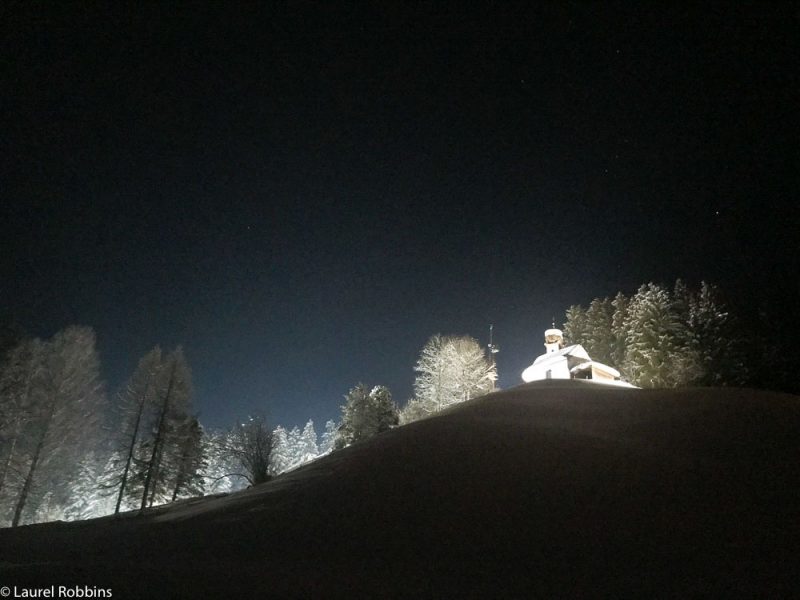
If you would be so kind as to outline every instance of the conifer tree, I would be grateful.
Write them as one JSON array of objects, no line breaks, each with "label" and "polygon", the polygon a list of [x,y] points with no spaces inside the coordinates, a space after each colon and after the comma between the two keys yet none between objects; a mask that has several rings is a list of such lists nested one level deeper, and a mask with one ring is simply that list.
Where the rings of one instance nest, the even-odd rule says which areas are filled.
[{"label": "conifer tree", "polygon": [[203,475],[206,465],[203,441],[203,430],[197,418],[190,418],[181,428],[176,438],[177,452],[175,456],[175,479],[171,501],[181,498],[204,495],[204,479]]},{"label": "conifer tree", "polygon": [[[29,416],[22,433],[26,442],[28,457],[22,471],[21,486],[15,502],[12,526],[17,526],[23,519],[26,509],[39,491],[42,496],[49,494],[52,499],[64,494],[66,485],[77,471],[85,447],[95,442],[105,398],[99,372],[99,361],[95,347],[95,335],[91,328],[73,326],[59,332],[43,347],[41,367],[31,381],[29,395],[30,403]],[[47,481],[47,490],[39,484]]]},{"label": "conifer tree", "polygon": [[163,368],[161,349],[157,346],[141,358],[134,373],[117,397],[120,425],[116,438],[118,451],[115,455],[115,462],[106,474],[105,488],[116,492],[115,514],[119,513],[126,494],[126,489],[134,462],[137,445],[145,429],[150,425],[157,407],[159,384],[158,380]]},{"label": "conifer tree", "polygon": [[720,386],[732,385],[737,386],[743,385],[750,379],[746,357],[745,342],[740,332],[741,328],[722,299],[718,288],[703,281],[699,293],[690,297],[687,308],[689,328],[694,340],[702,362],[703,376],[696,382],[701,385]]},{"label": "conifer tree", "polygon": [[298,466],[315,460],[319,454],[319,450],[317,440],[317,434],[312,420],[309,420],[304,427],[299,439],[299,446],[297,454],[298,458]]},{"label": "conifer tree", "polygon": [[301,430],[296,426],[287,431],[287,449],[289,466],[287,470],[291,470],[297,467],[300,463]]},{"label": "conifer tree", "polygon": [[578,344],[584,345],[588,339],[590,327],[585,309],[578,305],[571,305],[566,312],[566,318],[563,330],[565,344],[569,345]]},{"label": "conifer tree", "polygon": [[584,348],[593,359],[606,364],[611,364],[613,360],[613,348],[614,344],[613,327],[613,316],[614,308],[612,302],[609,298],[593,299],[585,314],[588,328],[584,340]]},{"label": "conifer tree", "polygon": [[385,386],[377,386],[368,392],[366,387],[363,383],[359,383],[349,391],[345,398],[346,402],[342,409],[342,424],[336,442],[336,447],[341,448],[369,438],[398,424],[398,414],[390,392]]},{"label": "conifer tree", "polygon": [[291,467],[292,460],[288,437],[288,433],[282,426],[278,426],[272,433],[273,441],[269,462],[270,466],[270,471],[272,475],[278,475],[289,470]]},{"label": "conifer tree", "polygon": [[372,388],[369,395],[369,409],[364,419],[362,432],[360,437],[368,437],[389,429],[397,425],[398,423],[397,407],[393,400],[391,392],[386,386],[379,385]]},{"label": "conifer tree", "polygon": [[191,383],[191,374],[183,352],[179,347],[162,360],[155,382],[155,408],[149,416],[147,427],[140,429],[140,435],[132,466],[126,493],[131,499],[135,499],[141,509],[169,500],[172,496],[178,460],[181,450],[182,434],[190,421]]},{"label": "conifer tree", "polygon": [[23,435],[25,425],[34,415],[35,406],[34,385],[40,375],[43,364],[43,352],[45,347],[39,339],[23,340],[13,348],[4,352],[4,359],[0,368],[0,505],[7,506],[12,493],[9,489],[10,480],[21,470],[20,462],[24,460],[25,441]]},{"label": "conifer tree", "polygon": [[336,422],[332,420],[328,420],[325,425],[325,430],[322,436],[321,442],[319,445],[319,455],[322,456],[329,454],[333,450],[336,438],[338,434],[338,426]]},{"label": "conifer tree", "polygon": [[113,511],[114,498],[104,494],[100,484],[102,465],[98,463],[95,452],[89,452],[80,462],[80,467],[76,476],[69,485],[69,497],[64,507],[64,516],[66,520],[83,520],[101,516]]},{"label": "conifer tree", "polygon": [[580,306],[571,306],[567,312],[564,330],[571,343],[580,342],[592,358],[618,368],[626,381],[645,386],[728,385],[744,385],[750,378],[741,328],[721,298],[720,290],[702,281],[700,291],[694,291],[679,278],[671,291],[651,283],[640,287],[637,293],[630,299],[620,292],[612,299],[594,299],[586,312]]},{"label": "conifer tree", "polygon": [[701,368],[698,355],[695,350],[684,345],[687,338],[686,328],[680,321],[674,310],[669,293],[661,287],[651,283],[641,286],[629,304],[625,326],[627,333],[624,368],[632,383],[644,387],[673,387],[687,384],[697,378]]},{"label": "conifer tree", "polygon": [[611,365],[620,370],[623,378],[627,379],[624,364],[627,345],[627,339],[628,333],[626,328],[627,316],[627,312],[629,300],[623,293],[619,292],[612,302],[613,309],[611,327]]},{"label": "conifer tree", "polygon": [[681,323],[689,323],[690,317],[690,307],[695,301],[695,295],[689,289],[685,282],[679,278],[674,285],[672,295],[672,306],[676,316]]},{"label": "conifer tree", "polygon": [[434,413],[434,410],[427,410],[424,402],[414,398],[410,398],[403,408],[399,410],[399,423],[402,425],[423,419]]}]

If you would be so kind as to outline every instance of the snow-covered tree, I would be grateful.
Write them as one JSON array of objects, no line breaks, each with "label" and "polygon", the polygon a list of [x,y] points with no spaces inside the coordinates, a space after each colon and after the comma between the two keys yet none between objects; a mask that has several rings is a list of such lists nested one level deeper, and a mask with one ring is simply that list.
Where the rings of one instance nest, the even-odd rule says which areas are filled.
[{"label": "snow-covered tree", "polygon": [[181,498],[203,495],[204,491],[204,479],[203,475],[206,465],[205,449],[203,443],[203,430],[197,418],[191,418],[188,422],[184,423],[175,439],[176,448],[175,459],[173,491],[171,501]]},{"label": "snow-covered tree", "polygon": [[289,464],[287,470],[291,470],[297,467],[300,461],[300,446],[301,432],[299,428],[296,426],[288,431],[287,436],[288,460]]},{"label": "snow-covered tree", "polygon": [[325,425],[325,430],[322,436],[321,442],[319,445],[319,456],[323,456],[329,454],[334,448],[336,438],[338,434],[338,430],[339,426],[332,420],[328,420]]},{"label": "snow-covered tree", "polygon": [[282,426],[278,426],[272,433],[273,439],[273,444],[270,456],[270,471],[272,475],[278,475],[287,471],[291,468],[292,460],[291,448],[289,443],[288,432]]},{"label": "snow-covered tree", "polygon": [[297,448],[294,454],[295,458],[295,466],[300,466],[316,459],[319,455],[319,450],[317,442],[317,434],[312,420],[308,420],[297,441]]},{"label": "snow-covered tree", "polygon": [[[0,507],[0,511],[11,505],[21,484],[20,475],[27,459],[25,439],[25,425],[35,416],[36,400],[34,386],[41,374],[45,347],[39,339],[23,340],[13,348],[4,350],[3,361],[0,365]],[[0,517],[6,516],[0,513]]]},{"label": "snow-covered tree", "polygon": [[59,501],[56,493],[52,490],[44,488],[41,498],[36,502],[33,514],[27,521],[31,523],[42,522],[49,522],[61,520],[67,520],[65,512],[64,503]]},{"label": "snow-covered tree", "polygon": [[186,428],[192,419],[190,414],[191,396],[191,373],[183,352],[179,347],[164,359],[155,379],[155,409],[147,416],[148,421],[145,427],[141,428],[125,493],[132,499],[136,499],[140,509],[168,501],[172,496]]},{"label": "snow-covered tree", "polygon": [[566,319],[563,328],[564,340],[566,345],[578,344],[585,345],[591,329],[585,309],[579,305],[571,305],[566,312]]},{"label": "snow-covered tree", "polygon": [[29,382],[27,418],[20,436],[23,443],[20,449],[26,458],[20,472],[21,485],[14,504],[12,527],[22,522],[28,508],[27,514],[36,514],[36,504],[47,496],[49,502],[58,503],[68,496],[68,484],[77,473],[86,448],[96,443],[100,417],[104,408],[105,398],[99,372],[99,361],[95,347],[95,335],[91,328],[73,326],[59,332],[44,346],[39,366]]},{"label": "snow-covered tree", "polygon": [[420,356],[415,367],[417,374],[414,384],[416,398],[425,408],[428,413],[440,410],[448,404],[458,399],[455,390],[454,373],[451,366],[455,361],[454,350],[449,338],[436,334],[430,338],[421,351]]},{"label": "snow-covered tree", "polygon": [[231,448],[238,461],[239,471],[251,485],[261,484],[269,480],[273,474],[271,468],[272,455],[275,449],[276,439],[275,434],[271,430],[265,418],[259,414],[248,418],[246,422],[239,424],[233,431]]},{"label": "snow-covered tree", "polygon": [[671,291],[655,284],[643,285],[631,299],[619,292],[612,301],[607,298],[592,300],[588,311],[574,305],[568,309],[564,329],[570,343],[581,343],[592,358],[617,367],[625,380],[644,386],[713,385],[744,385],[749,377],[743,340],[739,326],[722,300],[718,289],[702,281],[700,291],[694,291],[679,279]]},{"label": "snow-covered tree", "polygon": [[696,350],[686,345],[686,341],[689,337],[686,326],[680,321],[672,305],[672,301],[667,290],[650,282],[640,287],[630,302],[625,323],[625,328],[627,332],[626,351],[623,367],[631,382],[642,387],[675,387],[695,381],[702,372],[699,355]]},{"label": "snow-covered tree", "polygon": [[399,410],[399,424],[404,425],[419,420],[423,419],[433,414],[434,410],[427,410],[424,402],[411,397],[407,402],[403,408]]},{"label": "snow-covered tree", "polygon": [[617,343],[614,333],[614,305],[612,300],[607,298],[591,300],[588,310],[578,305],[571,306],[566,313],[566,319],[563,330],[567,345],[578,344],[582,345],[589,355],[594,359],[607,364],[614,364],[614,354]]},{"label": "snow-covered tree", "polygon": [[404,412],[404,420],[411,416],[424,415],[439,411],[450,405],[461,402],[489,393],[497,376],[495,366],[478,342],[469,336],[455,337],[448,337],[437,334],[430,338],[423,348],[415,368],[417,374],[414,385],[416,403],[413,411],[407,406]]},{"label": "snow-covered tree", "polygon": [[76,476],[69,485],[70,496],[64,506],[63,515],[66,520],[82,520],[106,515],[114,511],[115,498],[105,493],[101,486],[103,466],[97,459],[95,452],[90,452],[81,460],[79,470]]},{"label": "snow-covered tree", "polygon": [[629,300],[623,293],[619,292],[612,302],[613,309],[611,327],[611,365],[619,369],[622,375],[623,379],[628,380],[624,368],[624,362],[626,350],[627,338],[626,320]]},{"label": "snow-covered tree", "polygon": [[609,365],[613,359],[614,338],[613,333],[613,305],[610,298],[593,299],[586,312],[586,316],[589,328],[584,344],[584,348],[593,359]]},{"label": "snow-covered tree", "polygon": [[310,419],[301,431],[297,426],[288,431],[284,427],[278,426],[273,433],[274,443],[271,458],[271,470],[276,475],[292,470],[317,458],[320,454],[317,442],[317,435],[312,421]]},{"label": "snow-covered tree", "polygon": [[[107,511],[100,514],[116,514],[121,511],[132,510],[138,506],[126,492],[119,507],[117,503],[119,498],[120,478],[120,466],[125,464],[125,456],[122,450],[113,449],[106,455],[100,452],[99,456],[105,455],[105,461],[98,461],[97,474],[97,483],[98,493],[101,499],[97,504],[102,507],[108,507]],[[98,514],[93,516],[102,516]]]},{"label": "snow-covered tree", "polygon": [[462,336],[451,339],[454,361],[451,366],[454,371],[456,401],[466,401],[490,392],[493,388],[493,382],[497,379],[496,368],[492,360],[486,357],[483,347],[473,338],[466,336]]},{"label": "snow-covered tree", "polygon": [[390,392],[385,386],[376,386],[369,392],[363,383],[359,383],[345,395],[346,404],[342,406],[342,425],[335,443],[338,449],[369,438],[398,424],[398,413]]},{"label": "snow-covered tree", "polygon": [[226,493],[246,487],[250,482],[242,463],[244,445],[237,437],[238,426],[229,431],[211,431],[206,433],[203,440],[206,462],[204,473],[207,493]]},{"label": "snow-covered tree", "polygon": [[702,281],[699,293],[688,296],[688,319],[689,329],[702,362],[703,374],[697,383],[702,385],[719,386],[733,385],[738,386],[745,385],[749,377],[748,366],[746,356],[745,341],[740,332],[741,328],[737,321],[722,299],[720,290],[715,286]]},{"label": "snow-covered tree", "polygon": [[126,494],[126,490],[138,443],[146,428],[150,426],[158,407],[159,376],[162,374],[164,365],[161,349],[157,346],[141,358],[133,375],[117,395],[118,426],[113,440],[118,452],[114,453],[115,462],[110,465],[105,475],[104,487],[111,493],[116,492],[115,514],[119,512]]}]

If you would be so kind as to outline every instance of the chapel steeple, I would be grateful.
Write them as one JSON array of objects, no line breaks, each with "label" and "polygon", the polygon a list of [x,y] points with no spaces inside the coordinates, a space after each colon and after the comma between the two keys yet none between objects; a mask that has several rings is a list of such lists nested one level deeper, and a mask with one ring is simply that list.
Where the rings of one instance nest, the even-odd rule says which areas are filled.
[{"label": "chapel steeple", "polygon": [[545,346],[547,354],[555,352],[564,347],[563,334],[562,330],[555,328],[545,330]]}]

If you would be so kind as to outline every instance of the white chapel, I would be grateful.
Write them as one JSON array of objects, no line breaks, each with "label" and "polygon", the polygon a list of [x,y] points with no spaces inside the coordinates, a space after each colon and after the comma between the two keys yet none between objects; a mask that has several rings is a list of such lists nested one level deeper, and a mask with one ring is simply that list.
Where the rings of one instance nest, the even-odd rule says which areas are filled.
[{"label": "white chapel", "polygon": [[524,382],[551,379],[576,379],[589,380],[598,383],[632,388],[636,386],[620,380],[620,373],[614,368],[599,362],[592,360],[584,348],[579,344],[564,347],[563,334],[561,330],[553,328],[545,331],[545,353],[536,358],[534,362],[522,372],[522,378]]}]

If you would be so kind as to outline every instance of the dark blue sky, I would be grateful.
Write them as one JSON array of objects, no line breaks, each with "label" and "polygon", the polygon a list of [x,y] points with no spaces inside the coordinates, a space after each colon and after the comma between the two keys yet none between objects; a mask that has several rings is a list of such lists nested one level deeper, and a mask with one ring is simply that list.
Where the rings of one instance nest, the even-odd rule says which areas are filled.
[{"label": "dark blue sky", "polygon": [[422,11],[383,6],[366,12],[334,3],[294,3],[289,6],[209,5],[112,8],[23,3],[2,14],[1,153],[4,244],[0,308],[33,334],[48,336],[72,322],[95,326],[109,388],[114,391],[153,344],[184,346],[194,371],[196,408],[205,424],[219,427],[258,409],[285,426],[334,418],[348,388],[359,381],[389,385],[401,405],[410,395],[416,354],[432,333],[471,334],[485,343],[489,323],[495,323],[501,386],[511,386],[541,349],[541,332],[571,304],[635,288],[644,281],[715,280],[752,311],[778,280],[796,295],[797,173],[797,10],[791,4],[684,9],[558,3],[534,9],[511,3],[484,9],[437,2]]}]

